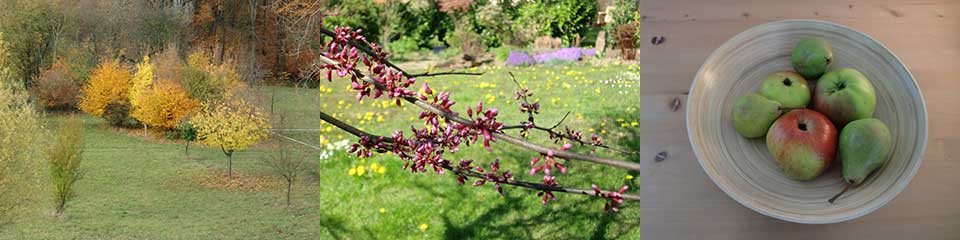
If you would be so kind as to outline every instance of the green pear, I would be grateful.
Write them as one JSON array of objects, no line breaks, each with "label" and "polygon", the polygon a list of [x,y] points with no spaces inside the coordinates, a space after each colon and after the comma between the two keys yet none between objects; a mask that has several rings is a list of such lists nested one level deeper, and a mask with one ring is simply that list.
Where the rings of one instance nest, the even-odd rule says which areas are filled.
[{"label": "green pear", "polygon": [[770,75],[761,83],[760,94],[770,99],[779,102],[783,108],[801,108],[805,107],[810,103],[811,97],[811,93],[806,80],[800,75],[794,72],[788,71],[780,71]]},{"label": "green pear", "polygon": [[882,121],[874,118],[867,118],[854,121],[846,125],[841,132],[839,139],[839,150],[841,159],[843,166],[843,174],[844,180],[850,184],[857,185],[861,184],[868,175],[880,167],[888,160],[892,147],[892,140],[890,131]]},{"label": "green pear", "polygon": [[855,120],[872,117],[876,107],[876,99],[875,90],[871,83],[863,74],[856,70],[851,68],[839,68],[841,69],[832,70],[823,75],[817,82],[813,100],[814,109],[828,116],[838,128],[842,128],[848,123]]},{"label": "green pear", "polygon": [[866,178],[872,173],[881,167],[888,161],[892,148],[892,139],[890,131],[882,121],[874,118],[865,118],[848,123],[843,129],[839,137],[838,146],[840,160],[842,161],[842,170],[844,182],[848,184],[844,190],[829,200],[832,203],[850,187],[855,187],[863,183]]},{"label": "green pear", "polygon": [[741,135],[747,138],[755,138],[764,136],[772,124],[781,115],[780,103],[776,102],[756,93],[749,93],[740,97],[735,103],[733,109],[733,122],[735,130]]},{"label": "green pear", "polygon": [[807,79],[817,79],[827,71],[832,63],[834,58],[831,45],[821,38],[813,37],[808,38],[803,38],[798,41],[793,50],[791,57],[791,62],[794,69],[800,74]]}]

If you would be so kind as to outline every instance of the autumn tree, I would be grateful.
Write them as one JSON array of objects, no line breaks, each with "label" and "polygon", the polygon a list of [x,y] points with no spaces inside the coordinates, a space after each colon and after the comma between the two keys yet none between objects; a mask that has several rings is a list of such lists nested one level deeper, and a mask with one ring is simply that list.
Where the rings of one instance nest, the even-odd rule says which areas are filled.
[{"label": "autumn tree", "polygon": [[141,108],[143,103],[148,99],[144,97],[154,82],[154,68],[150,61],[149,56],[144,56],[142,61],[136,65],[136,70],[131,81],[131,86],[129,92],[129,101],[133,110],[132,116],[139,119],[139,108]]},{"label": "autumn tree", "polygon": [[232,177],[232,161],[234,152],[246,149],[267,136],[267,125],[264,114],[258,109],[239,98],[217,101],[202,104],[201,111],[190,119],[191,123],[197,130],[197,138],[200,143],[208,146],[220,148],[228,158],[228,177]]},{"label": "autumn tree", "polygon": [[100,64],[93,71],[89,81],[82,89],[83,96],[80,103],[80,109],[92,115],[99,117],[103,117],[105,110],[109,104],[129,104],[129,91],[131,87],[131,73],[116,60],[102,60]]},{"label": "autumn tree", "polygon": [[234,67],[231,63],[217,64],[212,63],[209,57],[202,51],[195,51],[188,56],[187,64],[181,74],[180,83],[189,94],[191,98],[197,99],[204,102],[209,101],[221,100],[230,97],[242,87],[239,74],[235,71]]},{"label": "autumn tree", "polygon": [[180,86],[175,82],[171,80],[160,80],[155,84],[142,95],[142,99],[138,108],[134,112],[137,119],[146,125],[163,130],[167,130],[174,129],[186,116],[200,107],[200,102],[194,99],[189,98],[188,93]]},{"label": "autumn tree", "polygon": [[72,117],[61,122],[55,136],[56,140],[53,145],[48,151],[48,158],[51,181],[53,188],[57,216],[62,216],[68,201],[72,200],[76,195],[75,184],[79,181],[83,174],[79,167],[82,161],[83,137],[83,122],[78,118]]}]

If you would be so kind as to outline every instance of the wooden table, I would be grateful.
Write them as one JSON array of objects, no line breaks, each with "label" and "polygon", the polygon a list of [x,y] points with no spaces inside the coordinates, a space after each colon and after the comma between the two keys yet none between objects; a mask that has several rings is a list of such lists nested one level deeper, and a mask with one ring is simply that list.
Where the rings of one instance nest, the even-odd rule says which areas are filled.
[{"label": "wooden table", "polygon": [[[641,239],[960,239],[960,116],[960,1],[929,0],[925,1],[844,1],[814,0],[781,2],[761,0],[729,1],[699,1],[681,0],[659,1],[643,0],[641,4],[641,44],[639,60],[641,68],[641,149],[643,170],[640,175],[641,215]],[[907,188],[888,204],[867,216],[847,222],[827,225],[802,225],[770,218],[743,207],[716,187],[701,169],[693,153],[687,137],[683,104],[677,111],[672,111],[672,102],[677,98],[683,103],[696,71],[711,52],[732,36],[752,26],[770,21],[793,18],[811,18],[831,21],[852,27],[873,37],[892,50],[911,70],[923,92],[929,117],[928,143],[923,163],[918,173]],[[666,40],[658,46],[650,43],[653,36],[663,36]],[[669,156],[658,163],[654,157],[664,150]]]}]

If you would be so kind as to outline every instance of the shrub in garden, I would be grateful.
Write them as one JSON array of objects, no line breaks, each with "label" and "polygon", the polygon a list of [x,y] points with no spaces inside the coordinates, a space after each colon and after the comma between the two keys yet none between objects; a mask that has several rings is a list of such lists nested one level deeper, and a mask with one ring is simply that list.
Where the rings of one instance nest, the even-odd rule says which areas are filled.
[{"label": "shrub in garden", "polygon": [[636,53],[635,49],[636,37],[636,28],[635,24],[624,24],[619,26],[616,30],[616,37],[618,45],[621,51],[621,56],[627,60],[631,60],[635,58]]},{"label": "shrub in garden", "polygon": [[199,101],[190,98],[187,92],[175,82],[171,80],[161,80],[143,93],[140,105],[135,111],[133,115],[141,122],[152,127],[164,130],[169,130],[174,128],[190,113],[196,110],[200,105]]},{"label": "shrub in garden", "polygon": [[213,147],[220,148],[228,158],[228,176],[232,178],[232,156],[235,151],[243,150],[256,143],[267,136],[267,125],[264,115],[254,106],[247,103],[240,98],[223,101],[215,101],[203,104],[200,112],[195,116],[191,118],[191,124],[197,128],[197,138],[202,144]]},{"label": "shrub in garden", "polygon": [[609,45],[613,46],[618,43],[616,36],[617,29],[622,25],[630,23],[635,17],[639,16],[639,6],[637,1],[631,0],[615,0],[614,8],[608,13],[612,20],[613,21],[607,23],[604,27],[609,37],[607,39]]},{"label": "shrub in garden", "polygon": [[175,139],[179,138],[184,140],[184,154],[186,157],[189,153],[189,149],[190,143],[197,140],[197,131],[195,127],[191,123],[189,113],[188,116],[182,119],[180,123],[176,127],[175,131],[168,132],[168,138]]},{"label": "shrub in garden", "polygon": [[79,168],[82,161],[81,157],[83,146],[83,122],[78,118],[72,117],[61,122],[57,131],[56,140],[48,151],[49,167],[57,215],[62,215],[68,202],[76,195],[75,188],[76,181],[79,181],[83,174]]},{"label": "shrub in garden", "polygon": [[130,117],[131,107],[128,101],[115,101],[107,104],[104,108],[104,110],[101,116],[109,125],[113,126],[124,127],[129,127],[134,126],[138,123],[136,120]]},{"label": "shrub in garden", "polygon": [[184,69],[180,77],[180,83],[189,94],[191,98],[197,99],[204,102],[214,100],[220,100],[231,96],[233,92],[240,88],[240,75],[236,73],[231,63],[216,65],[212,64],[206,54],[201,51],[195,51],[189,55],[187,65]]},{"label": "shrub in garden", "polygon": [[147,100],[145,97],[146,92],[149,90],[154,81],[153,67],[150,62],[150,58],[148,56],[144,56],[142,62],[136,65],[136,70],[131,81],[131,85],[128,96],[130,104],[133,110],[131,115],[135,118],[142,121],[140,114],[140,108],[142,107],[142,103]]},{"label": "shrub in garden", "polygon": [[586,29],[590,27],[597,14],[596,1],[590,0],[534,0],[521,5],[518,10],[519,14],[517,27],[522,28],[535,29],[539,30],[539,35],[544,35],[561,38],[566,44],[573,44],[577,36],[581,35]]},{"label": "shrub in garden", "polygon": [[[131,85],[131,75],[129,71],[120,65],[119,61],[115,60],[104,60],[94,69],[88,82],[82,89],[83,96],[79,105],[81,110],[97,117],[103,117],[105,110],[110,103],[129,105],[128,100],[128,96]],[[118,111],[113,111],[114,114],[121,113]],[[125,112],[129,113],[129,109]]]},{"label": "shrub in garden", "polygon": [[42,70],[37,78],[34,79],[31,90],[32,94],[36,97],[41,106],[48,109],[67,109],[74,108],[79,101],[80,89],[79,81],[71,77],[71,74],[62,60],[58,60],[48,69]]},{"label": "shrub in garden", "polygon": [[40,114],[28,100],[28,96],[21,86],[17,86],[13,72],[9,70],[3,41],[0,39],[0,225],[7,223],[22,210],[22,202],[33,200],[32,189],[37,181],[34,177],[38,174],[42,166],[38,164],[42,157],[42,153],[37,146],[42,146],[46,140],[41,138],[44,134]]},{"label": "shrub in garden", "polygon": [[594,56],[596,52],[594,49],[568,48],[565,48],[557,50],[540,54],[534,56],[535,62],[543,64],[543,63],[556,62],[558,61],[563,62],[567,62],[580,61],[584,57],[590,57]]},{"label": "shrub in garden", "polygon": [[515,51],[511,51],[508,56],[506,62],[506,66],[529,66],[534,64],[537,62],[532,57],[527,54],[523,52]]}]

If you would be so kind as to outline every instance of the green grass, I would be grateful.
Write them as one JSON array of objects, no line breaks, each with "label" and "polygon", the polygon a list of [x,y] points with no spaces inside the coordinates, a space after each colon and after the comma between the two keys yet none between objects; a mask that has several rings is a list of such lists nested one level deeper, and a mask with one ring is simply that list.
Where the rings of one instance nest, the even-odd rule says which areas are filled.
[{"label": "green grass", "polygon": [[[190,157],[184,157],[182,143],[137,137],[137,131],[111,129],[101,120],[82,114],[85,125],[84,178],[77,184],[78,197],[69,203],[64,218],[53,217],[54,206],[48,189],[37,189],[34,195],[43,196],[29,204],[27,213],[11,225],[3,226],[0,239],[545,239],[639,239],[639,205],[635,202],[626,202],[620,214],[603,213],[604,200],[585,196],[556,193],[558,200],[543,206],[533,190],[505,186],[501,197],[490,184],[478,187],[457,185],[455,176],[430,173],[412,173],[402,170],[403,163],[394,156],[380,155],[364,161],[341,151],[326,159],[320,159],[315,151],[304,177],[294,186],[294,208],[285,208],[280,187],[251,191],[220,190],[202,187],[199,179],[224,171],[226,157],[217,149],[191,146]],[[487,107],[501,108],[500,121],[514,125],[524,118],[513,99],[514,86],[506,72],[512,72],[535,93],[543,106],[537,122],[551,126],[569,110],[571,114],[562,126],[583,130],[588,139],[591,131],[605,137],[609,144],[619,148],[637,150],[639,128],[630,124],[639,120],[637,81],[638,69],[634,67],[599,67],[572,65],[557,65],[548,67],[479,69],[489,73],[482,76],[448,76],[424,79],[436,90],[452,91],[458,112],[482,99]],[[251,87],[263,99],[275,99],[272,110],[268,100],[262,100],[263,110],[284,116],[287,128],[323,129],[330,128],[315,116],[321,109],[373,133],[387,135],[396,130],[423,125],[415,117],[420,111],[411,105],[383,107],[381,100],[357,103],[353,93],[346,91],[347,80],[320,83],[331,92],[318,94],[319,90],[281,87]],[[607,189],[615,189],[625,184],[631,186],[630,193],[638,193],[638,179],[628,180],[624,176],[639,174],[613,168],[570,161],[568,173],[557,178],[564,186],[586,188],[595,183]],[[507,144],[495,143],[492,152],[478,146],[464,147],[461,152],[447,156],[455,161],[464,158],[476,159],[479,164],[487,165],[495,158],[500,158],[504,169],[517,173],[517,179],[538,182],[542,176],[528,176],[529,160],[534,154]],[[272,174],[259,160],[268,149],[259,147],[235,154],[234,171],[253,176],[268,176]],[[355,139],[336,129],[319,132],[287,132],[288,136],[321,146],[321,135],[330,140]],[[362,177],[350,176],[348,170],[361,164],[367,166],[374,162],[386,166],[386,174],[366,174]],[[625,156],[598,149],[600,155],[638,162],[635,156]],[[531,135],[530,141],[555,146],[541,133]],[[47,125],[54,126],[64,117],[50,116]],[[588,148],[574,147],[575,151],[586,152]],[[424,232],[418,228],[422,223],[428,226]],[[367,111],[374,116],[365,121]]]},{"label": "green grass", "polygon": [[[392,155],[381,155],[362,161],[343,152],[320,163],[320,235],[322,239],[528,239],[639,238],[639,208],[636,202],[626,203],[622,212],[613,216],[603,212],[603,200],[585,196],[556,193],[559,200],[543,206],[535,191],[505,186],[505,196],[500,196],[491,185],[480,186],[458,185],[453,175],[438,175],[432,172],[415,174],[401,169],[404,162]],[[435,90],[451,91],[457,104],[453,109],[463,112],[466,106],[484,100],[485,106],[501,108],[501,121],[515,125],[526,117],[517,110],[513,95],[514,84],[507,73],[512,72],[537,95],[543,106],[537,122],[549,126],[556,122],[569,110],[571,114],[563,125],[582,130],[589,140],[589,128],[605,137],[610,144],[623,149],[637,150],[639,128],[631,123],[639,120],[639,95],[636,78],[639,69],[632,67],[601,67],[561,65],[548,67],[480,69],[488,73],[482,76],[448,76],[436,78],[425,78]],[[375,134],[388,135],[396,129],[408,130],[411,125],[422,128],[422,123],[416,117],[420,110],[408,103],[401,107],[372,107],[369,100],[357,104],[352,92],[346,91],[347,80],[337,80],[322,84],[333,91],[317,97],[316,90],[292,91],[277,91],[279,111],[294,115],[293,127],[316,128],[318,121],[313,112],[322,109],[329,113],[342,114],[345,120]],[[481,145],[463,148],[461,152],[448,156],[455,161],[464,158],[477,159],[483,166],[500,157],[504,169],[517,173],[517,179],[539,182],[543,175],[529,176],[529,161],[535,154],[504,143],[496,143],[492,152],[485,151]],[[616,189],[625,184],[631,186],[630,193],[637,193],[638,179],[626,180],[627,174],[638,175],[618,169],[573,161],[568,163],[570,173],[557,177],[564,186],[588,188],[593,182],[608,189]],[[372,162],[388,166],[386,175],[349,176],[348,170],[361,164],[368,167]],[[344,135],[335,130],[328,133],[307,133],[291,134],[300,139],[316,142],[321,134],[334,141]],[[385,122],[367,121],[354,115],[367,113],[384,114]],[[531,135],[531,141],[554,146],[545,135],[540,133]],[[636,161],[636,156],[625,156],[599,150],[599,155]],[[589,152],[585,147],[574,147],[578,152]],[[427,223],[426,232],[417,227]],[[487,99],[491,95],[494,99],[491,104]],[[309,109],[295,106],[316,106]]]},{"label": "green grass", "polygon": [[[286,209],[280,188],[249,192],[243,191],[216,190],[199,186],[198,180],[225,167],[225,158],[219,150],[191,148],[191,158],[184,158],[182,144],[161,144],[126,135],[115,130],[106,128],[103,121],[84,115],[85,129],[83,160],[81,168],[86,172],[77,187],[78,196],[68,204],[64,218],[53,217],[52,189],[37,189],[37,194],[43,197],[29,205],[28,214],[11,225],[4,226],[0,239],[283,239],[312,239],[318,231],[318,187],[315,175],[312,180],[299,182],[295,187],[294,207]],[[238,152],[234,170],[251,175],[266,175],[271,173],[257,159],[262,152]],[[59,121],[58,117],[49,120]]]}]

